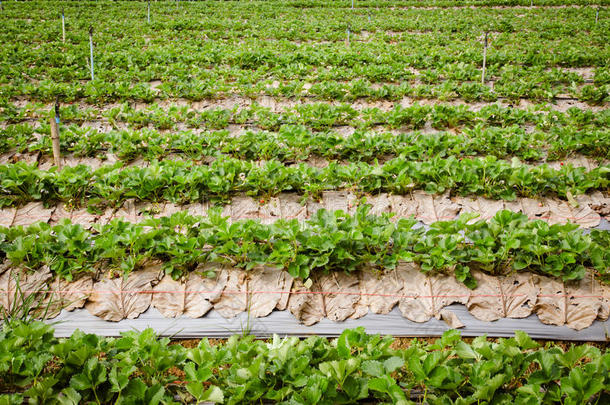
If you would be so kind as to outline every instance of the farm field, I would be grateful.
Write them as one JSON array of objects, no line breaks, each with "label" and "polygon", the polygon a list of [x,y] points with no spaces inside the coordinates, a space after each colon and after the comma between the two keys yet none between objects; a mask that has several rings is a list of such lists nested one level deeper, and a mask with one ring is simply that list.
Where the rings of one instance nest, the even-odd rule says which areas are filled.
[{"label": "farm field", "polygon": [[[529,320],[546,339],[588,340],[592,330],[601,331],[596,341],[608,340],[610,305],[610,24],[607,8],[579,0],[503,1],[359,1],[268,1],[161,1],[3,2],[0,12],[0,336],[0,403],[295,403],[396,403],[463,404],[610,403],[610,353],[605,345],[539,343],[515,328],[500,332],[499,322]],[[217,314],[227,320],[248,318],[241,334],[211,345],[202,332],[196,348],[171,342],[164,331],[186,319],[210,319]],[[270,319],[280,311],[301,328],[333,324],[332,340],[325,337],[254,339],[249,320]],[[398,314],[406,336],[439,320],[447,331],[435,341],[413,341],[408,347],[393,348],[391,338],[364,333],[368,321],[394,322]],[[70,313],[108,329],[153,315],[156,327],[141,332],[86,334],[87,322],[74,321],[70,338],[55,337]],[[488,324],[491,338],[462,339],[458,330],[472,331],[471,319]],[[269,333],[305,335],[278,321]]]}]

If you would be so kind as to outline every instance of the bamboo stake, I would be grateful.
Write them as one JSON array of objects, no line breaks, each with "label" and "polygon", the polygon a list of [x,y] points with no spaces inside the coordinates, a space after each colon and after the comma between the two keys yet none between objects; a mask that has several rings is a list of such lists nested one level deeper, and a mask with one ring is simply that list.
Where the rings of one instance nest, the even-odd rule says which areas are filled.
[{"label": "bamboo stake", "polygon": [[347,31],[347,35],[346,44],[348,47],[350,44],[350,30],[348,27]]},{"label": "bamboo stake", "polygon": [[147,7],[147,22],[150,23],[150,0],[148,0]]},{"label": "bamboo stake", "polygon": [[54,107],[52,111],[50,119],[51,134],[53,155],[55,166],[57,166],[58,170],[61,170],[60,140],[59,137],[59,122],[60,124],[59,107],[57,100]]},{"label": "bamboo stake", "polygon": [[485,80],[486,62],[486,58],[488,42],[488,32],[485,32],[484,46],[483,55],[482,75],[481,80],[482,84],[485,84]]}]

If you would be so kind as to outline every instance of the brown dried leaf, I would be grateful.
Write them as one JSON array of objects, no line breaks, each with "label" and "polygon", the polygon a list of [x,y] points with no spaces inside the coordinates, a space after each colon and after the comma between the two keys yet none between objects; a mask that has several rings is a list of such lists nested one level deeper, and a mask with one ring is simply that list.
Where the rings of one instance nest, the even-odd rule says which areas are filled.
[{"label": "brown dried leaf", "polygon": [[441,275],[437,275],[427,276],[421,273],[418,267],[412,263],[401,263],[397,269],[397,273],[403,284],[402,294],[410,297],[404,297],[399,300],[399,308],[404,317],[415,322],[426,322],[432,317],[439,319],[441,318],[441,310],[445,307],[453,303],[466,303],[470,294],[469,290],[463,285],[457,282],[453,276]]},{"label": "brown dried leaf", "polygon": [[192,203],[182,207],[183,210],[188,211],[188,214],[194,216],[206,216],[207,214],[208,204],[206,203]]},{"label": "brown dried leaf", "polygon": [[398,219],[403,218],[407,218],[412,216],[416,217],[417,211],[418,203],[410,197],[408,196],[391,195],[389,198],[391,206],[391,212],[396,214],[394,218]]},{"label": "brown dried leaf", "polygon": [[62,220],[67,218],[68,220],[71,216],[70,212],[66,207],[64,203],[61,203],[56,206],[54,211],[53,212],[49,221],[50,226],[51,225],[56,225]]},{"label": "brown dried leaf", "polygon": [[[321,291],[321,285],[316,281],[314,281],[310,289],[306,288],[301,280],[296,279],[293,284],[293,292],[290,296],[288,303],[288,310],[301,322],[306,326],[310,326],[318,322],[325,317],[325,313],[324,300],[321,294],[309,294],[310,291]],[[299,292],[303,292],[303,294],[299,294]]]},{"label": "brown dried leaf", "polygon": [[360,293],[358,276],[356,274],[343,272],[331,272],[331,273],[320,276],[319,283],[324,293],[323,298],[326,317],[335,322],[344,320],[351,316],[356,311],[356,307],[360,299]]},{"label": "brown dried leaf", "polygon": [[471,271],[477,282],[477,287],[469,298],[467,304],[468,309],[471,314],[478,319],[485,321],[492,321],[503,318],[524,318],[530,315],[536,302],[537,290],[533,283],[531,274],[527,273],[518,273],[507,277],[499,276],[491,276],[480,271]]},{"label": "brown dried leaf", "polygon": [[62,309],[69,311],[83,307],[91,293],[93,288],[93,279],[89,276],[84,276],[71,281],[67,281],[61,277],[57,277],[50,283],[49,292],[45,297],[41,310],[47,312],[47,317],[52,318],[58,315]]},{"label": "brown dried leaf", "polygon": [[505,209],[515,212],[520,212],[526,215],[531,219],[548,219],[550,216],[550,207],[544,205],[542,202],[535,199],[526,198],[522,198],[514,201],[505,201]]},{"label": "brown dried leaf", "polygon": [[96,170],[100,168],[104,163],[101,159],[89,157],[83,157],[79,159],[79,164],[82,164],[91,168],[91,170]]},{"label": "brown dried leaf", "polygon": [[81,164],[81,159],[72,155],[67,155],[69,156],[62,156],[61,159],[62,163],[62,167],[74,167],[80,164]]},{"label": "brown dried leaf", "polygon": [[465,327],[465,325],[458,317],[454,312],[446,309],[442,309],[439,314],[440,318],[448,324],[450,328],[455,329],[457,329]]},{"label": "brown dried leaf", "polygon": [[11,260],[5,259],[4,261],[0,262],[0,275],[4,274],[4,273],[10,269],[11,269],[12,265],[10,261]]},{"label": "brown dried leaf", "polygon": [[313,201],[312,199],[308,199],[306,203],[306,216],[307,218],[311,218],[316,212],[324,207],[322,203],[317,201]]},{"label": "brown dried leaf", "polygon": [[111,219],[119,219],[123,221],[128,222],[135,223],[140,222],[141,218],[137,209],[137,205],[134,199],[130,199],[125,201],[121,207],[113,213]]},{"label": "brown dried leaf", "polygon": [[581,330],[591,325],[601,312],[603,315],[602,298],[598,297],[595,290],[595,283],[588,275],[579,282],[569,283],[564,283],[557,279],[536,275],[534,278],[534,282],[538,289],[538,301],[533,310],[535,311],[542,323],[561,326],[564,325],[576,330]]},{"label": "brown dried leaf", "polygon": [[16,153],[11,156],[11,159],[12,163],[22,162],[26,162],[27,164],[31,164],[38,161],[40,156],[40,152],[27,152],[23,153]]},{"label": "brown dried leaf", "polygon": [[307,207],[300,203],[300,195],[293,193],[281,193],[279,197],[280,203],[280,210],[281,218],[286,219],[292,219],[305,220],[307,217]]},{"label": "brown dried leaf", "polygon": [[79,209],[70,211],[63,203],[59,203],[55,208],[53,212],[49,221],[49,224],[54,225],[59,223],[63,219],[68,218],[74,224],[78,224],[88,229],[92,226],[96,219],[96,215],[89,213],[86,208]]},{"label": "brown dried leaf", "polygon": [[152,283],[157,279],[159,274],[158,270],[150,270],[145,270],[132,272],[126,279],[122,277],[110,279],[107,278],[95,283],[93,287],[93,291],[86,305],[86,309],[93,315],[108,321],[119,321],[123,319],[134,319],[149,308],[152,298]]},{"label": "brown dried leaf", "polygon": [[47,222],[49,221],[54,210],[54,208],[45,209],[42,202],[32,202],[18,209],[15,218],[13,222],[13,226],[28,226],[37,222]]},{"label": "brown dried leaf", "polygon": [[461,207],[461,213],[468,213],[473,212],[479,214],[479,217],[472,220],[469,222],[474,222],[481,219],[488,220],[493,217],[496,213],[504,208],[504,202],[501,200],[492,200],[480,197],[472,198],[466,197],[457,197],[456,201]]},{"label": "brown dried leaf", "polygon": [[550,216],[548,220],[549,224],[561,223],[563,224],[569,222],[575,223],[585,228],[589,228],[598,226],[601,219],[599,215],[589,207],[582,198],[576,200],[578,207],[573,207],[565,201],[559,201],[546,198],[544,200],[544,205],[549,207],[550,212]]},{"label": "brown dried leaf", "polygon": [[244,196],[236,196],[232,201],[230,207],[230,215],[232,220],[235,221],[242,219],[255,219],[259,218],[259,205],[257,201],[250,197]]},{"label": "brown dried leaf", "polygon": [[159,213],[153,216],[156,218],[164,217],[168,217],[176,213],[181,211],[181,207],[175,204],[171,203],[167,203],[163,204],[161,209]]},{"label": "brown dried leaf", "polygon": [[226,285],[219,300],[214,305],[214,309],[220,313],[224,318],[232,318],[236,316],[240,313],[246,311],[247,307],[247,283],[246,272],[242,270],[228,267],[224,269],[220,272],[219,277],[226,277],[227,280]]},{"label": "brown dried leaf", "polygon": [[348,212],[352,211],[355,204],[355,197],[352,193],[345,191],[327,191],[322,193],[322,205],[326,210],[331,211],[343,210],[344,212]]},{"label": "brown dried leaf", "polygon": [[[249,293],[249,311],[251,316],[256,317],[264,317],[268,315],[278,306],[282,309],[285,309],[292,284],[293,278],[285,270],[262,266],[253,270],[249,275],[248,287]],[[282,295],[282,291],[287,292]]]},{"label": "brown dried leaf", "polygon": [[330,162],[330,161],[322,157],[316,156],[310,156],[305,162],[308,166],[312,166],[318,168],[325,168],[329,166]]},{"label": "brown dried leaf", "polygon": [[606,197],[599,191],[589,195],[590,199],[589,205],[592,209],[600,215],[606,218],[610,218],[610,198]]},{"label": "brown dried leaf", "polygon": [[567,165],[571,165],[576,168],[580,168],[580,167],[584,168],[588,171],[598,167],[599,165],[594,159],[590,159],[585,156],[580,155],[575,157],[570,157],[562,161],[555,161],[547,163],[549,167],[550,167],[556,170],[561,170],[562,164]]},{"label": "brown dried leaf", "polygon": [[111,221],[114,214],[114,210],[111,208],[106,208],[102,214],[97,218],[96,223],[98,224],[105,225],[109,223]]},{"label": "brown dried leaf", "polygon": [[610,317],[610,286],[597,283],[596,290],[595,288],[595,293],[602,296],[601,301],[601,305],[598,317],[600,320],[605,321]]},{"label": "brown dried leaf", "polygon": [[88,212],[86,208],[75,210],[71,212],[71,222],[74,224],[78,224],[82,226],[86,229],[89,229],[95,221],[97,216]]},{"label": "brown dried leaf", "polygon": [[47,282],[51,277],[51,273],[49,268],[46,266],[35,272],[28,272],[22,269],[9,268],[0,275],[0,307],[9,312],[16,310],[20,306],[32,295],[37,295],[44,298],[44,293],[48,288]]},{"label": "brown dried leaf", "polygon": [[389,197],[385,192],[376,196],[371,197],[367,197],[366,203],[372,205],[371,209],[370,214],[375,215],[380,215],[383,213],[389,213],[391,210],[391,205]]},{"label": "brown dried leaf", "polygon": [[4,208],[0,210],[0,226],[7,227],[11,227],[13,223],[16,216],[17,210],[16,208]]},{"label": "brown dried leaf", "polygon": [[460,208],[460,206],[449,199],[449,193],[447,192],[439,196],[435,196],[428,194],[420,190],[414,192],[413,195],[414,200],[418,203],[417,214],[417,218],[426,224],[430,224],[434,222],[451,220],[455,218]]},{"label": "brown dried leaf", "polygon": [[362,294],[361,299],[361,303],[366,305],[368,310],[377,314],[385,314],[390,313],[399,300],[399,296],[403,287],[401,278],[399,279],[396,269],[385,272],[383,275],[378,275],[371,271],[362,271],[360,274],[360,290]]},{"label": "brown dried leaf", "polygon": [[6,153],[0,154],[0,164],[3,165],[11,163],[14,161],[13,157],[15,154],[15,152],[10,152]]},{"label": "brown dried leaf", "polygon": [[280,201],[278,197],[271,197],[264,205],[260,206],[259,215],[261,223],[266,224],[270,224],[281,218],[281,214]]},{"label": "brown dried leaf", "polygon": [[154,289],[152,304],[164,317],[179,317],[183,315],[193,318],[198,318],[203,316],[213,307],[212,302],[219,298],[227,282],[226,273],[220,273],[216,279],[205,278],[195,273],[190,273],[185,281],[175,281],[167,274]]}]

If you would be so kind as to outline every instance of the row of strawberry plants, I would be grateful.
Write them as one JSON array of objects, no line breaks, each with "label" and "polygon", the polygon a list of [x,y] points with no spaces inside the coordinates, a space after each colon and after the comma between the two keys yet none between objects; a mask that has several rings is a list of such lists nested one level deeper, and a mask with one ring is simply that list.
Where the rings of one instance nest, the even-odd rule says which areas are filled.
[{"label": "row of strawberry plants", "polygon": [[89,166],[79,165],[58,171],[54,167],[48,170],[39,170],[36,163],[30,165],[24,162],[0,165],[0,206],[8,206],[33,201],[55,202],[62,201],[77,205],[85,203],[117,205],[130,198],[146,201],[169,201],[175,203],[184,203],[216,199],[226,199],[239,191],[264,197],[276,195],[283,191],[294,191],[309,196],[319,196],[323,190],[348,189],[360,193],[390,192],[403,195],[417,189],[423,189],[430,193],[442,193],[449,190],[462,195],[479,195],[491,198],[511,200],[517,196],[530,197],[542,195],[557,195],[563,198],[586,193],[592,190],[607,190],[610,183],[610,166],[603,165],[588,171],[581,167],[566,165],[557,170],[546,165],[530,166],[515,160],[509,162],[492,157],[459,159],[453,156],[445,158],[436,156],[429,160],[421,162],[395,158],[382,165],[360,162],[343,165],[333,162],[323,169],[305,164],[285,165],[278,161],[256,162],[222,157],[207,165],[198,165],[191,161],[152,161],[148,167],[123,167],[120,162],[93,170]]},{"label": "row of strawberry plants", "polygon": [[[354,97],[391,98],[406,94],[414,96],[476,99],[495,98],[497,94],[467,80],[474,80],[482,58],[479,44],[474,33],[468,38],[457,40],[452,32],[462,30],[455,28],[439,38],[437,34],[408,36],[408,41],[355,43],[349,49],[341,44],[317,44],[298,46],[294,44],[253,38],[241,43],[245,26],[259,32],[262,18],[268,24],[267,9],[257,10],[248,22],[222,19],[214,13],[207,24],[217,28],[206,30],[197,19],[173,15],[164,17],[167,22],[148,25],[140,18],[128,26],[115,23],[113,14],[127,12],[123,8],[109,7],[105,16],[94,9],[91,16],[80,13],[70,31],[69,44],[58,54],[57,22],[46,18],[38,24],[9,24],[5,36],[18,35],[19,41],[31,46],[16,49],[6,55],[3,75],[10,85],[5,87],[6,94],[27,95],[51,99],[58,93],[70,98],[87,98],[93,101],[124,99],[150,99],[156,95],[145,86],[132,85],[156,78],[163,78],[162,96],[182,96],[194,99],[211,97],[236,86],[245,94],[263,90],[267,79],[293,80],[282,85],[278,92],[289,95],[297,94],[295,77],[320,83],[310,90],[319,97]],[[502,76],[495,91],[501,95],[514,98],[524,96],[548,100],[559,92],[569,91],[572,82],[582,81],[570,73],[547,73],[540,69],[521,69],[513,63],[523,63],[537,67],[558,64],[566,66],[605,66],[604,31],[578,19],[576,13],[566,12],[567,23],[548,25],[543,22],[551,16],[544,15],[531,22],[530,31],[521,35],[519,27],[524,23],[508,15],[496,24],[496,19],[474,11],[460,11],[460,15],[471,13],[478,26],[508,31],[494,42],[495,50],[488,55],[488,74]],[[454,82],[438,86],[390,87],[380,90],[358,80],[346,87],[341,81],[364,77],[373,82],[408,80],[413,75],[405,66],[428,69],[421,77],[425,80],[437,80],[438,72],[444,65],[466,63],[466,70],[458,66]],[[89,76],[83,61],[88,57],[86,26],[101,19],[106,29],[97,34],[99,53],[97,60],[99,83],[81,85],[76,81]],[[318,11],[307,26],[312,33],[324,26],[336,36],[344,37],[347,24],[339,13],[329,16]],[[607,99],[607,86],[602,81],[573,92],[584,100],[599,103]],[[298,19],[302,23],[302,14],[299,9],[286,11],[288,19],[277,19],[281,24],[272,28],[277,32],[295,32],[289,27]],[[546,46],[556,48],[553,54],[538,52],[542,39]],[[366,28],[364,17],[350,27],[357,32]],[[232,32],[240,38],[214,36],[215,31],[223,33]],[[202,44],[200,40],[202,29],[208,40]],[[387,18],[391,21],[401,19],[394,15]],[[145,39],[140,36],[143,29],[147,34]],[[567,30],[571,35],[562,34],[560,30]],[[223,28],[226,23],[234,30]]]},{"label": "row of strawberry plants", "polygon": [[[555,128],[564,128],[586,130],[605,130],[610,124],[610,110],[595,111],[573,107],[564,112],[554,110],[547,106],[537,105],[535,111],[492,104],[474,110],[465,105],[452,106],[447,104],[423,105],[416,103],[406,108],[396,103],[391,110],[385,111],[373,105],[359,110],[348,104],[332,104],[323,102],[297,104],[278,113],[253,101],[250,107],[211,108],[200,111],[171,103],[167,108],[155,103],[143,108],[136,108],[128,103],[102,110],[88,106],[67,105],[59,108],[62,122],[78,123],[105,118],[114,126],[125,123],[135,128],[150,126],[162,130],[175,129],[181,124],[191,128],[224,129],[231,124],[255,126],[262,129],[277,130],[283,125],[304,125],[316,130],[324,130],[337,126],[347,125],[360,129],[367,129],[382,126],[392,129],[422,129],[428,124],[435,129],[460,129],[476,125],[505,127],[515,125],[523,126],[532,125],[537,130],[547,132]],[[10,123],[17,123],[32,119],[40,119],[43,126],[48,120],[48,107],[43,104],[30,104],[20,107],[3,98],[0,102],[0,119]]]},{"label": "row of strawberry plants", "polygon": [[[359,110],[348,104],[331,104],[322,102],[298,104],[281,112],[276,112],[255,103],[249,108],[214,108],[198,112],[185,107],[171,106],[166,109],[154,103],[145,109],[136,109],[126,104],[109,109],[101,114],[112,123],[125,122],[137,127],[151,124],[162,129],[168,129],[181,122],[195,128],[202,125],[215,129],[225,128],[230,124],[252,124],[263,129],[276,130],[282,125],[289,124],[306,125],[315,130],[323,130],[335,126],[348,125],[363,129],[381,125],[393,129],[422,129],[429,123],[432,128],[439,129],[464,128],[478,124],[486,126],[535,125],[540,131],[548,131],[554,128],[571,126],[581,129],[605,129],[610,123],[610,114],[607,109],[599,112],[571,107],[566,113],[539,106],[539,112],[533,112],[522,109],[491,104],[475,112],[466,105],[453,106],[445,104],[427,105],[416,103],[407,107],[396,104],[392,109],[386,111],[374,106]],[[79,118],[80,112],[77,108],[70,108],[66,115],[72,119]],[[82,113],[91,114],[95,110],[89,110]],[[39,109],[37,115],[44,114]]]},{"label": "row of strawberry plants", "polygon": [[[255,104],[245,109],[212,109],[199,112],[191,110],[186,106],[163,108],[155,104],[143,110],[124,105],[101,112],[115,128],[126,124],[134,128],[152,126],[161,130],[175,130],[179,127],[222,129],[234,124],[277,131],[277,134],[250,132],[237,137],[221,132],[198,134],[183,131],[162,134],[152,131],[126,131],[102,133],[84,126],[63,126],[60,141],[63,150],[81,156],[93,156],[110,150],[126,161],[137,157],[160,158],[172,152],[180,152],[196,159],[220,152],[238,157],[287,160],[298,160],[314,154],[328,158],[371,161],[387,153],[413,159],[427,159],[438,153],[457,156],[490,154],[501,158],[516,156],[525,160],[560,159],[574,153],[604,158],[608,158],[608,133],[605,129],[609,121],[608,110],[597,113],[575,108],[563,113],[555,111],[535,113],[519,109],[489,105],[476,112],[464,106],[437,105],[433,106],[415,105],[406,108],[398,106],[387,113],[375,108],[359,111],[350,106],[317,103],[296,106],[280,114]],[[50,153],[50,128],[46,118],[40,118],[36,130],[27,124],[8,125],[0,131],[0,152],[17,151],[40,151]],[[72,105],[60,108],[61,122],[82,124],[101,116],[97,110]],[[19,122],[32,117],[47,116],[47,110],[34,105],[16,108],[11,104],[4,104],[3,117],[10,122]],[[429,124],[435,129],[458,129],[462,134],[442,133],[422,136],[418,134],[365,133],[360,131],[379,129],[379,123],[386,124],[380,128],[407,130],[420,129]],[[329,131],[338,125],[351,125],[359,130],[347,138]],[[535,126],[533,133],[526,133],[527,125]],[[40,138],[33,133],[48,135]]]},{"label": "row of strawberry plants", "polygon": [[[61,151],[79,157],[106,157],[107,152],[126,162],[141,157],[149,161],[163,159],[178,153],[185,159],[201,160],[207,157],[218,157],[225,155],[248,160],[278,160],[284,163],[304,161],[315,156],[331,160],[339,160],[372,162],[379,158],[398,157],[410,160],[426,160],[434,157],[491,155],[505,159],[515,156],[526,161],[557,160],[576,154],[610,159],[610,131],[584,131],[573,128],[553,129],[549,133],[539,132],[529,133],[517,126],[502,128],[479,125],[465,129],[459,134],[444,132],[423,135],[418,131],[398,134],[359,130],[346,137],[334,131],[314,132],[301,125],[282,125],[277,132],[248,130],[236,136],[225,130],[199,132],[187,131],[164,133],[154,130],[115,130],[103,133],[89,127],[72,125],[62,128],[60,140]],[[14,124],[0,130],[0,152],[41,152],[49,157],[53,156],[49,125],[43,122],[37,130],[26,124]]]},{"label": "row of strawberry plants", "polygon": [[[345,29],[349,27],[354,34],[363,31],[375,33],[413,31],[420,34],[428,30],[435,31],[427,35],[412,38],[410,45],[412,51],[419,56],[426,47],[447,46],[444,55],[451,55],[456,62],[455,48],[477,45],[473,37],[486,30],[505,33],[498,38],[499,55],[490,55],[492,65],[496,56],[503,64],[520,54],[519,49],[535,50],[543,39],[548,46],[583,45],[578,41],[588,40],[592,46],[578,50],[584,54],[593,54],[593,45],[606,53],[600,40],[603,36],[604,25],[592,25],[584,19],[582,10],[540,10],[528,13],[527,18],[515,16],[513,10],[471,10],[467,9],[443,11],[381,9],[368,15],[355,12],[346,19],[343,10],[334,10],[326,6],[309,9],[307,14],[293,7],[284,8],[275,1],[267,5],[256,4],[249,7],[238,7],[237,13],[248,11],[248,20],[235,19],[223,14],[231,9],[231,5],[222,5],[213,10],[190,5],[191,15],[171,7],[160,11],[151,25],[138,15],[133,15],[134,4],[122,6],[106,3],[102,14],[97,7],[77,5],[72,12],[68,5],[68,43],[76,45],[87,36],[82,30],[92,23],[103,23],[106,29],[99,33],[101,45],[117,51],[131,40],[138,40],[137,47],[145,42],[135,34],[143,31],[148,34],[148,48],[160,44],[163,37],[176,40],[176,47],[192,45],[198,38],[192,33],[203,33],[209,41],[252,39],[284,38],[297,41],[312,40],[331,41],[345,38]],[[40,17],[61,12],[58,5],[52,3],[34,10],[14,8],[7,19],[13,23],[4,27],[8,33],[17,34],[20,41],[35,44],[59,40],[57,21],[48,18],[38,21]],[[540,55],[539,58],[565,57],[579,51],[575,49],[558,55]],[[115,19],[119,15],[129,15],[131,24],[125,25]],[[268,12],[284,12],[283,18],[268,19]],[[20,24],[10,18],[26,17],[30,19],[30,24]],[[467,53],[457,60],[468,61],[475,56]],[[188,60],[189,55],[172,54],[173,58]],[[604,66],[602,55],[597,55],[600,66]],[[297,20],[300,24],[298,31],[293,28]],[[146,11],[136,3],[136,11]],[[116,43],[121,45],[115,49],[111,46]],[[393,44],[397,48],[406,44]],[[240,42],[231,45],[242,47]],[[38,24],[31,24],[35,17]],[[561,23],[554,20],[563,17]],[[323,66],[331,65],[324,60]],[[137,58],[133,62],[139,63],[141,59]],[[460,35],[466,31],[467,37]],[[275,46],[272,42],[268,48]]]},{"label": "row of strawberry plants", "polygon": [[77,331],[68,339],[58,339],[53,336],[53,327],[40,322],[16,322],[3,326],[0,335],[0,385],[6,394],[0,394],[0,401],[5,404],[38,403],[76,404],[81,403],[114,404],[142,403],[153,404],[204,403],[225,403],[229,404],[273,402],[284,404],[354,404],[363,402],[406,404],[424,403],[429,404],[567,404],[606,403],[610,398],[610,352],[586,344],[572,345],[567,349],[551,344],[541,346],[520,330],[512,338],[495,341],[480,337],[467,344],[454,329],[432,343],[413,340],[408,348],[392,349],[392,337],[366,334],[362,328],[344,331],[339,338],[331,340],[315,336],[306,339],[273,337],[267,341],[256,340],[251,336],[233,336],[225,342],[214,344],[203,338],[193,349],[171,343],[168,338],[160,338],[151,330],[126,332],[119,338],[105,338]]},{"label": "row of strawberry plants", "polygon": [[[59,82],[54,79],[43,77],[39,80],[23,79],[13,79],[5,94],[12,97],[26,96],[42,100],[51,100],[58,96],[72,101],[81,99],[96,103],[123,100],[141,100],[149,102],[157,98],[171,98],[182,97],[192,100],[198,100],[233,94],[253,97],[263,95],[290,97],[308,96],[318,99],[336,99],[346,101],[359,99],[374,100],[396,100],[406,97],[443,100],[462,99],[468,101],[491,101],[505,98],[517,102],[522,98],[540,101],[551,101],[566,94],[591,104],[602,104],[608,101],[608,84],[600,80],[607,80],[607,72],[601,74],[593,84],[583,84],[583,78],[575,73],[534,72],[522,73],[514,67],[494,77],[495,66],[491,64],[488,78],[496,77],[493,88],[479,83],[481,72],[472,64],[464,74],[458,66],[454,75],[461,78],[447,78],[438,70],[426,70],[415,79],[410,71],[397,71],[394,65],[382,69],[340,68],[334,69],[327,74],[320,72],[314,77],[306,76],[295,79],[295,72],[277,73],[271,80],[267,74],[253,73],[251,67],[223,69],[217,68],[213,74],[207,73],[198,80],[162,76],[164,82],[153,90],[145,80],[134,83],[135,78],[99,77],[96,82],[83,83],[72,81]],[[148,73],[149,79],[157,77]]]},{"label": "row of strawberry plants", "polygon": [[148,219],[141,223],[131,223],[116,219],[105,225],[95,225],[91,232],[66,220],[54,226],[39,222],[28,227],[0,228],[0,251],[14,265],[34,269],[47,266],[59,276],[70,280],[78,274],[109,270],[128,274],[152,260],[162,260],[167,273],[177,278],[196,268],[200,262],[228,263],[233,266],[250,269],[259,265],[275,266],[287,270],[292,276],[305,279],[317,271],[353,271],[365,268],[394,268],[400,260],[414,261],[424,273],[448,272],[472,289],[477,285],[469,270],[478,269],[497,276],[518,271],[532,271],[567,280],[581,279],[589,268],[594,268],[602,281],[610,281],[610,232],[595,230],[587,235],[574,224],[552,225],[540,220],[531,221],[523,214],[501,211],[488,221],[473,221],[477,214],[464,214],[457,220],[435,222],[428,231],[418,225],[415,219],[390,220],[390,215],[371,215],[368,206],[362,206],[353,214],[320,210],[308,221],[300,223],[295,219],[266,224],[253,220],[228,221],[217,209],[211,209],[207,217],[190,216],[185,211],[166,217]]},{"label": "row of strawberry plants", "polygon": [[223,96],[228,97],[235,94],[247,97],[267,96],[298,97],[308,96],[315,99],[347,101],[362,100],[399,100],[405,97],[417,99],[436,99],[443,101],[459,99],[467,102],[480,101],[488,102],[506,99],[512,102],[518,102],[522,99],[551,102],[566,94],[573,98],[595,105],[602,105],[610,101],[609,91],[610,85],[558,86],[540,81],[540,77],[532,77],[529,82],[515,81],[511,77],[500,81],[492,88],[477,81],[465,82],[446,80],[438,84],[420,84],[403,81],[399,84],[387,83],[379,87],[365,80],[358,79],[347,82],[332,80],[317,82],[305,90],[307,82],[303,80],[290,80],[279,84],[275,89],[267,82],[254,82],[236,84],[229,80],[207,78],[200,80],[168,80],[154,90],[146,83],[141,82],[135,85],[128,81],[105,80],[101,79],[83,84],[78,82],[62,83],[47,79],[37,82],[24,81],[14,83],[4,94],[13,97],[30,97],[36,100],[51,101],[58,96],[70,101],[82,100],[93,103],[135,100],[150,102],[158,98],[183,98],[194,101],[198,101]]},{"label": "row of strawberry plants", "polygon": [[[377,21],[368,23],[367,16],[357,15],[347,20],[325,8],[318,9],[304,19],[301,12],[288,12],[287,18],[261,21],[267,17],[252,11],[249,22],[215,15],[195,18],[178,14],[161,16],[152,25],[139,18],[131,18],[129,26],[112,19],[112,14],[121,12],[113,4],[103,16],[96,10],[68,14],[67,41],[63,55],[56,53],[46,66],[33,57],[61,41],[56,19],[48,19],[49,13],[57,17],[60,10],[47,11],[44,15],[32,15],[32,10],[27,10],[29,23],[3,15],[7,22],[2,33],[18,36],[19,43],[42,46],[42,50],[24,47],[23,58],[13,67],[3,67],[4,73],[23,66],[30,77],[39,79],[51,73],[58,81],[80,75],[72,57],[86,53],[87,29],[90,24],[103,25],[105,30],[96,33],[96,43],[101,49],[111,51],[117,56],[134,56],[130,61],[139,66],[146,57],[152,58],[154,74],[169,73],[157,64],[162,53],[172,58],[166,62],[175,67],[198,58],[201,62],[245,68],[250,65],[258,54],[261,62],[282,69],[272,72],[286,78],[288,64],[296,62],[294,54],[281,56],[282,52],[299,50],[298,62],[323,68],[322,73],[333,73],[328,67],[357,67],[354,58],[366,58],[361,62],[372,62],[371,51],[386,47],[389,53],[376,60],[386,69],[396,63],[405,63],[416,68],[443,69],[443,63],[481,66],[481,46],[477,37],[484,31],[496,31],[488,60],[494,74],[505,65],[515,69],[521,64],[532,66],[603,66],[607,51],[603,46],[604,25],[592,26],[578,10],[554,11],[517,19],[511,11],[484,12],[465,10],[445,13],[388,11],[390,16],[372,15]],[[530,54],[542,44],[558,47],[558,54]],[[116,71],[121,77],[144,78],[145,71]],[[347,27],[355,35],[351,50],[338,41],[344,41]],[[343,61],[331,52],[315,55],[316,46],[326,51],[334,50],[349,57]],[[316,72],[305,72],[297,66],[291,69],[300,76],[316,77]],[[170,52],[163,39],[175,40],[176,52]],[[113,65],[120,69],[127,67],[127,61],[120,58]],[[371,42],[358,42],[358,36],[366,33]],[[204,34],[208,43],[193,47]],[[400,76],[395,78],[409,79],[407,72],[400,68]],[[560,23],[553,21],[559,14],[566,19]],[[178,53],[188,48],[194,52],[189,55]],[[300,17],[299,31],[292,27]],[[576,49],[582,42],[591,46]],[[433,52],[424,58],[425,49]],[[365,54],[357,56],[352,48]],[[400,52],[411,49],[409,55]],[[453,23],[450,18],[461,18]],[[146,40],[140,36],[146,32]]]}]

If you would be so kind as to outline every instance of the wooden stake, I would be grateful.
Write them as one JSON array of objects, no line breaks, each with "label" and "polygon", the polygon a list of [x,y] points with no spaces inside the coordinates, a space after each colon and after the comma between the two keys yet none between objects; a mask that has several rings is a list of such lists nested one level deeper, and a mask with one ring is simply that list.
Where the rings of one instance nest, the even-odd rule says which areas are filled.
[{"label": "wooden stake", "polygon": [[64,44],[65,42],[65,17],[63,7],[62,9],[61,17],[62,29],[62,40]]},{"label": "wooden stake", "polygon": [[488,32],[485,32],[484,47],[483,55],[482,74],[482,80],[481,78],[482,84],[485,84],[485,79],[486,61],[486,57],[488,41]]},{"label": "wooden stake", "polygon": [[91,25],[89,29],[90,49],[90,66],[91,76],[91,80],[94,81],[94,69],[93,50],[93,42],[92,38],[93,34],[93,29]]},{"label": "wooden stake", "polygon": [[354,7],[354,0],[352,0],[351,5],[352,10]]},{"label": "wooden stake", "polygon": [[148,0],[147,9],[147,22],[150,23],[150,0]]},{"label": "wooden stake", "polygon": [[58,170],[61,170],[60,140],[59,137],[59,122],[60,124],[59,107],[57,100],[51,115],[50,120],[51,134],[53,155],[55,166],[57,166]]}]

